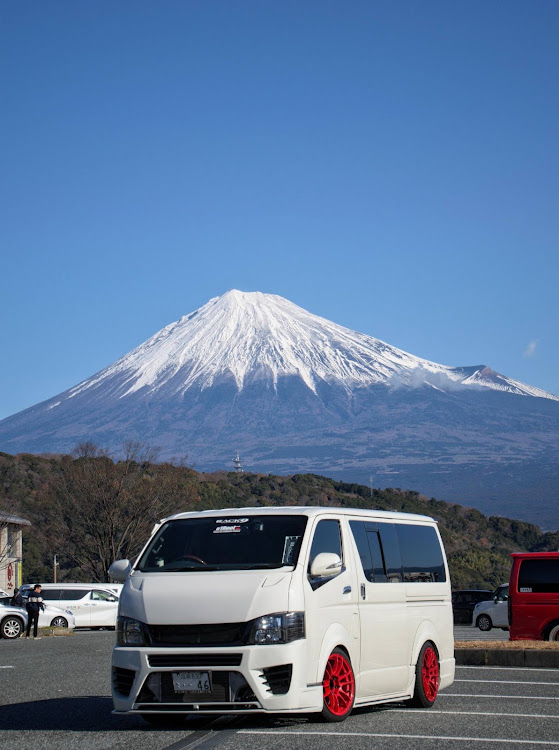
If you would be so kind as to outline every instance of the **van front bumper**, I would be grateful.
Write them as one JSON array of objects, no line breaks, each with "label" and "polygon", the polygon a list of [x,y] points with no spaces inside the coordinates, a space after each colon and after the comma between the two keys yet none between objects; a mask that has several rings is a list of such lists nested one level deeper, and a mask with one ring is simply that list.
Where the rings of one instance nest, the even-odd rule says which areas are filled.
[{"label": "van front bumper", "polygon": [[[115,713],[205,713],[306,712],[321,711],[323,703],[322,683],[307,685],[306,640],[301,639],[288,644],[211,648],[194,648],[114,647],[112,661],[112,694]],[[209,673],[210,692],[176,692],[173,674],[182,672],[194,672]]]}]

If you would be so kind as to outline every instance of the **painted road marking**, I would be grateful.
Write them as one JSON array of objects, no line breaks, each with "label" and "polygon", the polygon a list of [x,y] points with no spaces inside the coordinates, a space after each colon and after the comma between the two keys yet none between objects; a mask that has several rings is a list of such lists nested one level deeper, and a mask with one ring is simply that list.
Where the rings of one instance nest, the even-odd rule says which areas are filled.
[{"label": "painted road marking", "polygon": [[468,697],[486,699],[489,698],[515,700],[559,700],[559,697],[524,696],[512,695],[496,695],[482,694],[484,695],[476,694],[454,694],[442,692],[437,697],[439,699],[449,697],[457,697],[461,698]]},{"label": "painted road marking", "polygon": [[[516,718],[536,718],[559,719],[559,715],[522,714],[518,713],[483,712],[469,711],[460,711],[450,710],[445,711],[429,709],[429,715],[433,714],[460,715],[465,715],[486,716],[497,717],[506,716]],[[390,709],[390,713],[394,712],[409,713],[416,713],[425,714],[425,709],[418,709],[404,708],[402,709]]]},{"label": "painted road marking", "polygon": [[481,683],[504,684],[512,684],[535,685],[551,685],[558,686],[559,683],[555,682],[524,681],[502,680],[467,679],[455,679],[454,682]]},{"label": "painted road marking", "polygon": [[520,739],[490,738],[459,736],[431,735],[421,735],[382,733],[310,731],[306,732],[298,731],[276,730],[260,731],[262,730],[239,730],[237,734],[270,735],[280,735],[348,737],[391,738],[411,739],[418,740],[422,739],[429,740],[460,741],[465,742],[510,743],[512,744],[529,745],[559,746],[559,742],[555,741],[532,740]]}]

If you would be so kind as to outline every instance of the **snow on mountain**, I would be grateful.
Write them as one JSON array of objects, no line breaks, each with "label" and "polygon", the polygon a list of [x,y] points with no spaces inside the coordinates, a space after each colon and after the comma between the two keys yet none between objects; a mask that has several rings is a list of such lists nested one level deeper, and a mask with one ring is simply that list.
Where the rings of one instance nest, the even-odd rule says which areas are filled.
[{"label": "snow on mountain", "polygon": [[96,375],[84,381],[64,394],[68,399],[109,383],[113,396],[122,398],[139,391],[156,392],[161,389],[179,395],[192,388],[203,390],[227,378],[233,378],[239,393],[247,380],[270,380],[275,390],[281,376],[298,376],[315,395],[319,381],[341,385],[349,392],[357,388],[380,384],[396,387],[416,387],[426,385],[445,390],[464,386],[489,388],[519,394],[559,400],[556,396],[509,379],[483,366],[471,368],[446,367],[409,354],[370,336],[358,333],[313,314],[277,295],[233,290],[211,300],[199,309],[164,328],[144,343]]}]

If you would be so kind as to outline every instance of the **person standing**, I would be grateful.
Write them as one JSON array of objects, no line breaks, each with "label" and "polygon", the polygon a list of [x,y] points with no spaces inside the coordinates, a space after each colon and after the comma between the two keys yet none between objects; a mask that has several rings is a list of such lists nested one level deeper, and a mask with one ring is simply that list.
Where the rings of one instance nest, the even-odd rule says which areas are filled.
[{"label": "person standing", "polygon": [[14,594],[11,600],[11,604],[12,606],[21,607],[21,608],[25,607],[25,603],[22,595],[19,588],[14,589]]},{"label": "person standing", "polygon": [[37,634],[39,614],[40,610],[44,610],[44,606],[41,594],[41,585],[36,583],[28,597],[26,606],[28,614],[28,620],[26,634],[27,640],[30,636],[31,626],[33,623],[33,638],[37,639],[41,638]]}]

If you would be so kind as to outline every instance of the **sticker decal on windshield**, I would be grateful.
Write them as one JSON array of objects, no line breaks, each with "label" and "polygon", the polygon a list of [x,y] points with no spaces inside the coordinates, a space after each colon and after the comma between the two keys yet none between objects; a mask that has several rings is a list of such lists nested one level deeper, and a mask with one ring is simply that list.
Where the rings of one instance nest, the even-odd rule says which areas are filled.
[{"label": "sticker decal on windshield", "polygon": [[223,525],[217,527],[213,532],[213,534],[224,533],[240,533],[242,527],[238,525]]},{"label": "sticker decal on windshield", "polygon": [[249,519],[247,518],[226,518],[222,519],[216,519],[216,524],[221,524],[232,525],[247,523]]},{"label": "sticker decal on windshield", "polygon": [[294,553],[297,542],[300,537],[298,536],[286,536],[285,540],[282,560],[282,564],[287,565],[292,565],[293,561]]}]

